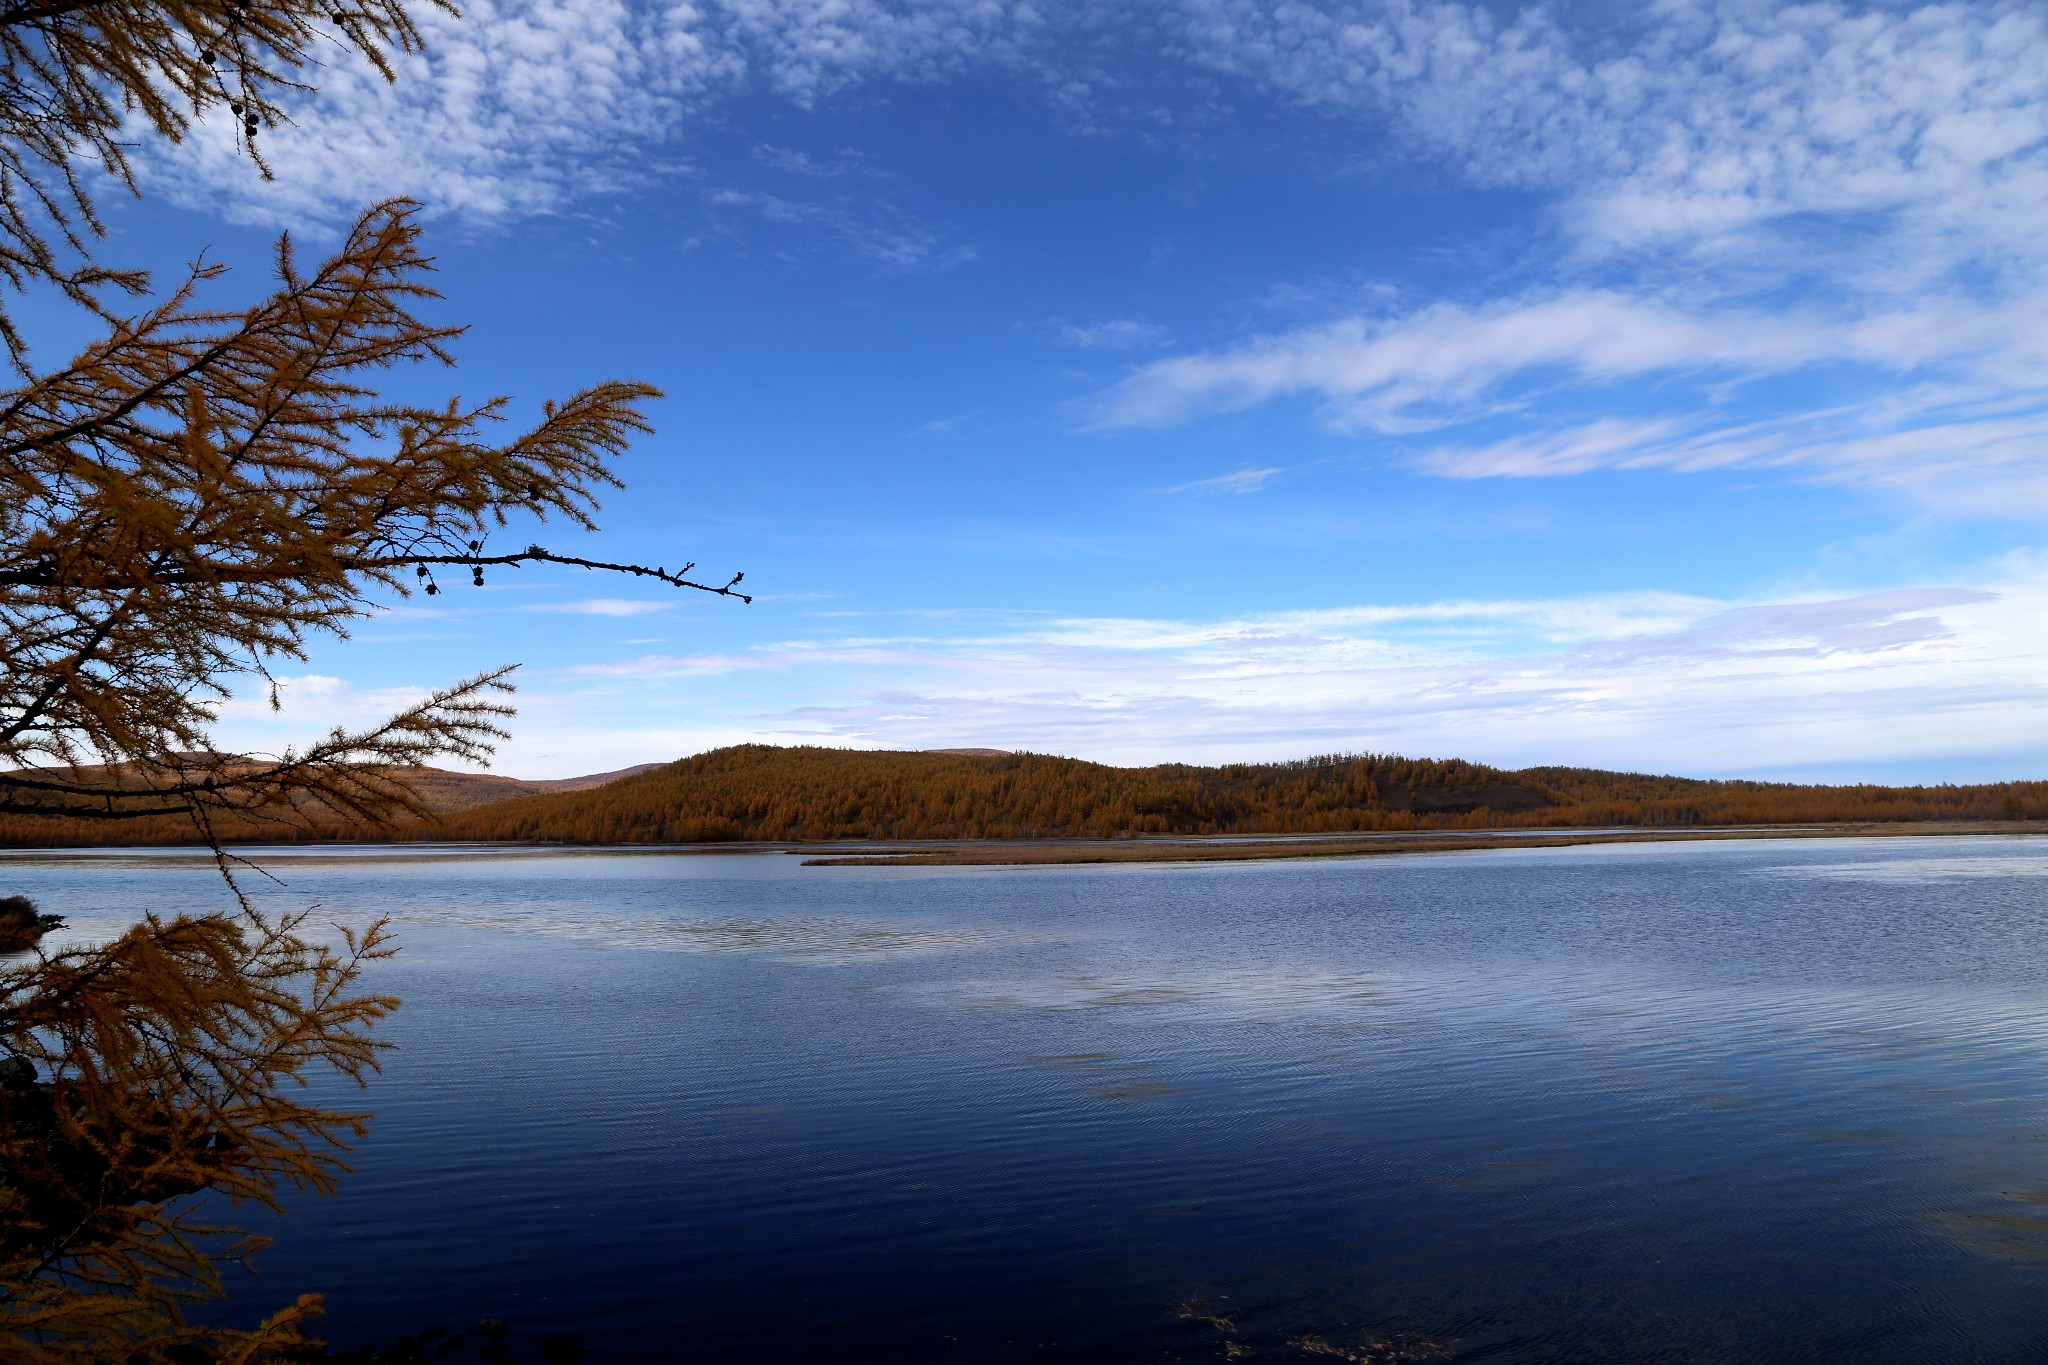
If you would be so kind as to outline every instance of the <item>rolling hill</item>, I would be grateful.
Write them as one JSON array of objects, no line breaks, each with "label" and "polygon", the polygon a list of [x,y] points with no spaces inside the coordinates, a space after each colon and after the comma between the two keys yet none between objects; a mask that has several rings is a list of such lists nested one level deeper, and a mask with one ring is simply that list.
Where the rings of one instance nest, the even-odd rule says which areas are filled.
[{"label": "rolling hill", "polygon": [[1058,839],[1172,835],[1301,834],[1498,827],[1591,826],[1697,827],[1782,823],[2048,819],[2048,783],[1900,788],[1710,781],[1557,767],[1506,771],[1457,760],[1413,760],[1391,755],[1332,755],[1285,763],[1125,768],[1036,754],[858,751],[749,745],[711,751],[588,791],[533,796],[447,816],[442,837],[608,843],[837,840]]},{"label": "rolling hill", "polygon": [[[425,769],[415,779],[439,819],[391,830],[355,831],[315,816],[310,830],[247,822],[221,831],[231,841],[422,839],[636,844],[866,840],[1044,839],[1395,832],[1481,828],[1602,827],[1689,828],[1806,823],[2048,820],[2048,782],[1922,787],[1840,786],[1705,780],[1560,767],[1508,771],[1457,760],[1415,760],[1392,755],[1330,755],[1283,763],[1125,768],[1054,756],[989,750],[877,751],[744,745],[611,773],[542,782]],[[0,819],[0,847],[194,842],[190,828],[171,818],[111,823],[16,819]]]}]

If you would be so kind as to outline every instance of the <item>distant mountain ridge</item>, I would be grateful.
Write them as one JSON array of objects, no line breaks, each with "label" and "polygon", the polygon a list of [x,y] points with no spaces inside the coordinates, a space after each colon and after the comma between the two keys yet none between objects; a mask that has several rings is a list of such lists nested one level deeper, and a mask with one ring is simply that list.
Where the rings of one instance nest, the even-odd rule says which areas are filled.
[{"label": "distant mountain ridge", "polygon": [[667,766],[661,763],[645,763],[607,772],[559,779],[520,779],[489,773],[470,773],[430,768],[413,769],[413,784],[431,808],[442,815],[518,798],[592,789]]},{"label": "distant mountain ridge", "polygon": [[[565,779],[538,781],[427,769],[412,776],[439,820],[385,831],[355,831],[315,817],[311,831],[250,822],[221,828],[230,841],[429,839],[634,844],[863,840],[1048,839],[1420,831],[1467,828],[1632,826],[1670,828],[1807,823],[2048,819],[2048,782],[1923,787],[1831,786],[1693,779],[1550,766],[1509,771],[1470,762],[1338,753],[1284,763],[1124,768],[1055,756],[982,749],[891,751],[739,745],[678,760]],[[171,818],[104,824],[0,818],[0,847],[194,842],[190,828]]]},{"label": "distant mountain ridge", "polygon": [[[649,762],[607,772],[557,779],[521,779],[491,773],[463,772],[425,767],[406,770],[405,776],[428,807],[438,815],[445,816],[521,798],[580,791],[626,779],[668,765]],[[174,844],[198,842],[189,823],[181,817],[149,817],[126,821],[88,821],[0,815],[0,847],[87,846],[130,844]],[[227,841],[282,842],[309,836],[306,831],[276,822],[224,815],[215,821]],[[309,816],[313,838],[353,837],[332,817],[315,813]],[[74,780],[104,776],[110,785],[119,785],[122,771],[91,768],[69,771]],[[402,836],[416,836],[417,828],[399,831]]]}]

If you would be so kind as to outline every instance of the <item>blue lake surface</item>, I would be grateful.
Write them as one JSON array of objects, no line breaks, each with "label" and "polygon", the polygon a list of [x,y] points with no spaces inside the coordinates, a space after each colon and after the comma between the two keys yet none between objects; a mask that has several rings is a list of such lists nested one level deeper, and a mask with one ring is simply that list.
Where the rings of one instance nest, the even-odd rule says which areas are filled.
[{"label": "blue lake surface", "polygon": [[[283,883],[261,897],[353,922],[391,914],[403,949],[370,983],[406,999],[383,1033],[399,1046],[365,1098],[378,1117],[339,1196],[298,1201],[237,1301],[253,1309],[321,1290],[337,1345],[498,1315],[526,1338],[566,1332],[603,1360],[1311,1360],[1424,1341],[1467,1361],[2037,1361],[2048,1351],[2048,839],[1941,838],[1638,845],[1230,865],[1003,869],[805,868],[795,856],[362,850],[265,856]],[[136,911],[221,908],[218,878],[200,859],[160,854],[0,855],[0,894],[27,893],[89,938],[117,931]]]}]

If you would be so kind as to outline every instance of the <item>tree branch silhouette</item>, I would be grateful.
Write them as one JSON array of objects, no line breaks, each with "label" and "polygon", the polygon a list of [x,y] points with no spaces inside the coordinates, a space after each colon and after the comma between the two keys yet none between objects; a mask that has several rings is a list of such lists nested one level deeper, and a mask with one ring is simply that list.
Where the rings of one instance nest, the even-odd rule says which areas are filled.
[{"label": "tree branch silhouette", "polygon": [[505,669],[464,682],[383,727],[332,735],[306,752],[259,761],[219,753],[206,734],[232,677],[267,677],[275,659],[301,657],[314,635],[341,635],[383,595],[439,594],[435,569],[465,570],[479,587],[487,570],[546,564],[629,576],[746,602],[739,573],[722,582],[691,579],[691,571],[560,553],[536,544],[494,553],[487,542],[514,519],[560,518],[591,529],[600,491],[618,485],[609,462],[648,426],[641,407],[658,393],[646,384],[606,381],[545,407],[531,430],[493,442],[506,401],[393,404],[376,393],[373,376],[400,364],[451,361],[446,348],[460,330],[423,323],[413,309],[433,297],[414,204],[396,200],[366,212],[331,258],[302,270],[288,235],[277,246],[274,293],[241,312],[201,307],[196,293],[222,272],[201,264],[168,300],[123,323],[69,363],[0,399],[0,811],[115,819],[183,808],[301,822],[320,809],[354,822],[427,814],[403,775],[440,755],[485,762],[507,711],[490,696],[510,690]]},{"label": "tree branch silhouette", "polygon": [[[92,246],[105,230],[89,184],[97,178],[136,190],[130,155],[137,124],[170,142],[182,141],[206,116],[225,109],[244,151],[268,177],[257,143],[260,130],[290,121],[280,97],[311,90],[301,78],[322,45],[356,53],[388,80],[395,79],[394,57],[420,53],[424,44],[413,11],[428,8],[459,16],[450,0],[148,0],[44,0],[0,7],[0,280],[13,287],[50,284],[77,303],[110,320],[105,293],[138,295],[149,287],[146,272],[110,268],[93,260]],[[20,367],[27,346],[8,312],[0,307],[0,342]]]},{"label": "tree branch silhouette", "polygon": [[[199,303],[225,271],[203,258],[158,302],[117,310],[150,293],[149,276],[94,259],[104,228],[90,191],[108,181],[132,192],[135,131],[176,142],[225,109],[243,153],[267,176],[258,134],[281,123],[322,45],[356,53],[389,80],[397,57],[422,51],[416,12],[458,13],[450,0],[0,0],[0,338],[19,384],[0,395],[0,812],[112,822],[168,813],[188,818],[235,896],[235,913],[164,917],[152,912],[107,942],[0,962],[0,1357],[12,1363],[304,1359],[318,1296],[301,1296],[249,1330],[186,1321],[185,1307],[223,1292],[222,1269],[262,1243],[198,1212],[250,1201],[275,1209],[284,1189],[331,1190],[368,1115],[309,1102],[298,1088],[317,1071],[362,1083],[382,1050],[369,1032],[398,1002],[362,989],[363,969],[391,952],[387,925],[338,926],[339,951],[304,937],[305,915],[268,915],[243,893],[222,822],[304,828],[317,816],[360,826],[431,814],[409,776],[437,757],[483,763],[507,731],[510,667],[461,680],[378,722],[266,758],[220,752],[209,733],[235,678],[262,678],[278,704],[272,665],[348,628],[394,595],[440,593],[434,571],[552,565],[623,574],[749,602],[737,573],[721,585],[665,568],[487,544],[494,531],[555,516],[585,531],[656,389],[630,381],[604,381],[546,406],[530,430],[499,439],[506,399],[426,407],[386,400],[375,381],[398,366],[448,362],[458,328],[428,325],[414,311],[433,297],[413,203],[373,205],[325,260],[303,269],[288,235],[278,241],[270,295],[239,311]],[[56,369],[34,368],[3,291],[46,285],[104,321],[105,334]]]}]

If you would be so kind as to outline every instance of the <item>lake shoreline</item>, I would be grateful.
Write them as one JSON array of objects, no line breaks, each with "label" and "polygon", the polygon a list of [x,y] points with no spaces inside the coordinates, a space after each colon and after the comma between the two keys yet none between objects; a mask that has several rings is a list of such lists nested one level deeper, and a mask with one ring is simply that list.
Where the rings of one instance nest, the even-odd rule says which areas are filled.
[{"label": "lake shoreline", "polygon": [[[1192,862],[1361,857],[1521,848],[1552,848],[1610,844],[1717,841],[1743,839],[1822,839],[1949,836],[2002,837],[2047,833],[2036,822],[1916,822],[1732,828],[1485,831],[1316,836],[1221,836],[1204,840],[1141,839],[1039,842],[1016,845],[982,842],[955,845],[933,841],[908,842],[899,850],[806,857],[804,866],[1006,866]],[[762,845],[799,853],[804,846]]]},{"label": "lake shoreline", "polygon": [[[732,856],[779,854],[801,857],[805,867],[1050,866],[1312,860],[1625,844],[1827,839],[2048,836],[2048,825],[2038,821],[1945,821],[1676,828],[1623,827],[1265,835],[1155,836],[1085,840],[723,841],[703,843],[583,843],[507,840],[309,840],[227,844],[228,852],[239,857],[287,856],[295,863],[332,859],[349,863],[477,856],[517,858],[571,856]],[[0,846],[0,856],[10,860],[85,860],[112,855],[212,859],[205,846],[197,843]]]}]

